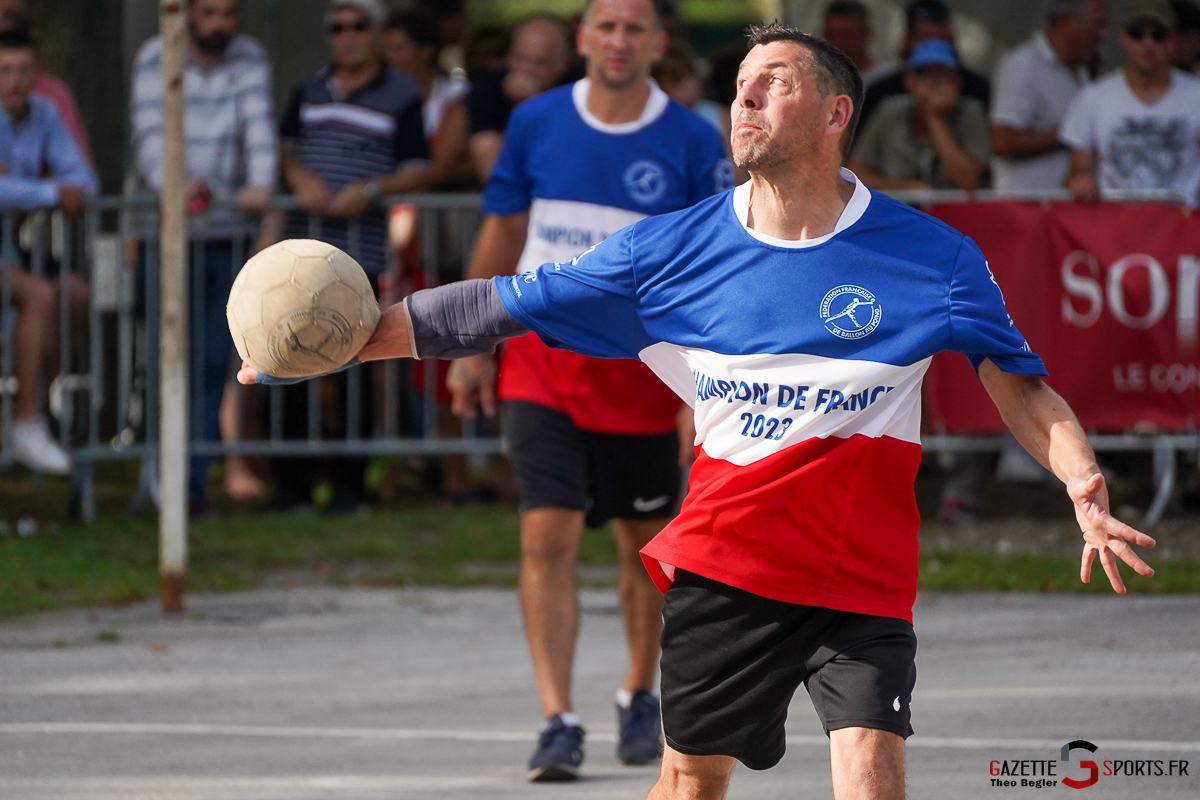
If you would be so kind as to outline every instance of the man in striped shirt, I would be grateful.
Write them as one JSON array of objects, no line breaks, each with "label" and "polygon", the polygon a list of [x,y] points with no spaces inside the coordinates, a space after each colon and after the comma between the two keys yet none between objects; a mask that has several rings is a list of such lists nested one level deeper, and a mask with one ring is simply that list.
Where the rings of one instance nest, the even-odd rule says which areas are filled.
[{"label": "man in striped shirt", "polygon": [[[203,297],[192,297],[192,314],[204,317],[202,331],[194,324],[192,350],[193,441],[217,438],[219,408],[231,349],[224,312],[233,275],[248,254],[248,240],[258,224],[244,215],[259,215],[268,207],[277,174],[278,154],[271,105],[271,72],[264,48],[251,37],[237,33],[238,0],[189,0],[187,7],[188,45],[184,78],[186,167],[189,185],[190,234],[204,245],[191,247],[193,271],[203,272],[190,285],[203,289]],[[132,125],[137,172],[142,184],[155,192],[161,191],[163,178],[162,85],[162,41],[156,36],[142,45],[133,64]],[[193,507],[203,507],[208,458],[195,458],[192,463],[190,490]]]},{"label": "man in striped shirt", "polygon": [[[385,267],[386,212],[374,201],[381,196],[416,190],[427,173],[428,155],[422,119],[422,97],[417,83],[387,65],[383,58],[382,33],[386,12],[380,0],[330,0],[325,20],[331,62],[299,82],[283,115],[281,126],[283,179],[306,213],[290,213],[286,236],[316,238],[342,248],[359,261],[373,283]],[[281,510],[309,505],[314,475],[326,470],[335,494],[327,511],[352,511],[361,505],[366,459],[320,460],[293,458],[275,464],[276,504]],[[285,391],[284,436],[305,436],[307,431],[306,389]],[[331,379],[338,419],[331,420],[330,431],[340,435],[350,385],[345,375]],[[358,435],[369,434],[372,392],[370,370],[358,370],[363,404]]]},{"label": "man in striped shirt", "polygon": [[287,228],[288,237],[316,237],[347,250],[372,278],[384,269],[385,218],[383,209],[372,204],[380,195],[407,192],[415,185],[409,167],[426,165],[428,155],[423,126],[420,89],[413,80],[388,66],[383,59],[382,40],[384,9],[379,0],[333,0],[325,17],[332,62],[299,82],[283,115],[280,132],[283,145],[283,178],[306,211],[321,218],[312,227],[303,215],[293,215]]}]

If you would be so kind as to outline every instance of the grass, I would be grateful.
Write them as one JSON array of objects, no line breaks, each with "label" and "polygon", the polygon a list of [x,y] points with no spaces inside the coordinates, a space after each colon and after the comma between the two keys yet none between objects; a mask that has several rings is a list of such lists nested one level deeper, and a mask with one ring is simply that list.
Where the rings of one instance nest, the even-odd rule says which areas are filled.
[{"label": "grass", "polygon": [[[1111,586],[1098,560],[1094,563],[1090,583],[1084,585],[1079,578],[1080,563],[1078,558],[1054,554],[998,553],[988,550],[960,548],[941,548],[922,552],[918,585],[921,590],[949,591],[1061,592],[1070,593],[1112,594]],[[1129,593],[1200,593],[1200,561],[1184,559],[1169,560],[1152,559],[1156,574],[1151,578],[1143,578],[1122,564],[1120,571]]]},{"label": "grass", "polygon": [[[346,517],[297,517],[274,515],[244,515],[193,522],[190,530],[187,587],[193,591],[230,591],[256,587],[278,570],[298,570],[332,585],[395,585],[418,584],[459,585],[510,585],[516,582],[514,564],[519,556],[516,509],[482,506],[451,508],[429,506]],[[0,539],[0,616],[81,605],[113,605],[154,596],[158,588],[156,523],[152,518],[104,519],[90,525],[60,523],[48,533],[26,538],[9,535]],[[581,545],[580,562],[587,564],[615,563],[616,552],[610,531],[588,531]]]},{"label": "grass", "polygon": [[[273,515],[236,515],[192,523],[187,584],[189,591],[228,591],[252,588],[292,569],[306,581],[340,585],[514,585],[519,552],[515,509],[495,506],[444,507],[427,505],[376,512],[362,517],[297,517]],[[91,525],[60,523],[49,532],[27,538],[11,535],[0,537],[0,617],[81,605],[115,605],[157,595],[157,526],[151,517],[129,519],[107,518]],[[998,553],[985,549],[941,548],[922,552],[919,587],[930,591],[1111,592],[1098,565],[1090,585],[1080,583],[1076,558],[1049,554]],[[1123,570],[1130,593],[1200,592],[1200,560],[1156,560],[1157,576],[1147,580]],[[615,564],[616,552],[610,530],[587,531],[581,546],[581,564]]]}]

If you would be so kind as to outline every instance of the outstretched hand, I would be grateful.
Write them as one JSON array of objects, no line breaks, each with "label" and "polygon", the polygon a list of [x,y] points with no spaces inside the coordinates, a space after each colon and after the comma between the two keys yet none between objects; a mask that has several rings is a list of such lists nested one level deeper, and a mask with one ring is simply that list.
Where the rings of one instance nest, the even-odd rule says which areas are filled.
[{"label": "outstretched hand", "polygon": [[1116,519],[1110,514],[1108,493],[1103,476],[1098,472],[1087,478],[1074,478],[1067,483],[1067,490],[1075,506],[1076,516],[1085,541],[1081,565],[1081,581],[1089,584],[1094,559],[1098,554],[1103,568],[1114,590],[1119,594],[1126,594],[1126,589],[1118,570],[1117,556],[1143,577],[1152,577],[1155,571],[1130,547],[1131,543],[1143,547],[1153,547],[1156,543],[1153,538]]}]

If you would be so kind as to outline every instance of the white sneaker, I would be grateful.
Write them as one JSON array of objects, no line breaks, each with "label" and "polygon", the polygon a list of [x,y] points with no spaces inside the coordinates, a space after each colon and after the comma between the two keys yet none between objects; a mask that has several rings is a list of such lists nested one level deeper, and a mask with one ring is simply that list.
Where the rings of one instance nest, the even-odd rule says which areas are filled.
[{"label": "white sneaker", "polygon": [[70,475],[72,468],[72,462],[69,456],[51,436],[45,421],[40,418],[32,420],[14,420],[11,424],[8,439],[8,443],[16,460],[36,472],[55,475]]}]

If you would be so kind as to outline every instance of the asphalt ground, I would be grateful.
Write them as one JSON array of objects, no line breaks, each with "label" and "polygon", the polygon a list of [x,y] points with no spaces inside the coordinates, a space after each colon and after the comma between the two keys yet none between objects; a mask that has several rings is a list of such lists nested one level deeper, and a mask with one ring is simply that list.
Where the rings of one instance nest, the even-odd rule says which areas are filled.
[{"label": "asphalt ground", "polygon": [[[239,800],[335,798],[495,798],[642,799],[655,778],[655,767],[625,768],[614,759],[615,721],[611,698],[624,670],[624,646],[615,594],[587,591],[576,672],[577,705],[588,731],[585,780],[571,785],[529,785],[523,778],[538,721],[537,704],[513,591],[304,588],[189,597],[186,613],[165,618],[153,604],[37,615],[0,624],[0,799]],[[1200,798],[1200,596],[1087,597],[1044,595],[921,595],[916,610],[919,678],[913,704],[915,735],[908,744],[909,784],[911,798],[1021,798],[1074,792],[1063,785],[1023,789],[1021,776],[990,776],[993,762],[1030,773],[1055,769],[1054,779],[1088,776],[1078,760],[1169,770],[1186,760],[1189,775],[1100,776],[1085,798]],[[828,746],[804,691],[799,691],[790,712],[788,753],[778,767],[760,774],[737,767],[729,798],[829,798]],[[1076,749],[1070,765],[1057,762],[1064,743],[1083,739],[1099,746],[1095,755]],[[993,780],[1011,780],[1016,787],[993,786]]]}]

